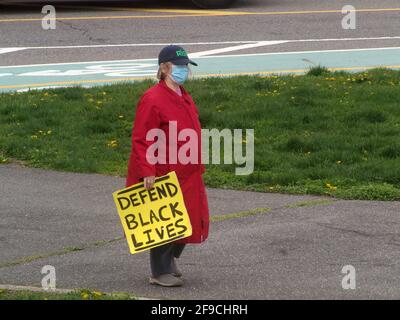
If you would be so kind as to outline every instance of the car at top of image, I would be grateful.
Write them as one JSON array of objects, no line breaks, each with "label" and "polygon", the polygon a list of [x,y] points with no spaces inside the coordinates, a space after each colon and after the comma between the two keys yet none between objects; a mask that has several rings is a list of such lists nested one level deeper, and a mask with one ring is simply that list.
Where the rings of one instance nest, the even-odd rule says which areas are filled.
[{"label": "car at top of image", "polygon": [[[208,9],[227,8],[237,1],[238,0],[188,0],[190,1],[198,7],[201,8]],[[44,0],[7,0],[7,4],[19,3],[23,3],[27,4],[32,3],[43,3],[46,1]],[[52,0],[49,2],[64,2],[69,3],[67,2],[76,3],[83,2],[92,3],[101,2],[103,1],[89,0]],[[1,4],[2,0],[0,0]]]},{"label": "car at top of image", "polygon": [[197,6],[203,8],[226,8],[232,5],[236,0],[192,0],[193,3]]}]

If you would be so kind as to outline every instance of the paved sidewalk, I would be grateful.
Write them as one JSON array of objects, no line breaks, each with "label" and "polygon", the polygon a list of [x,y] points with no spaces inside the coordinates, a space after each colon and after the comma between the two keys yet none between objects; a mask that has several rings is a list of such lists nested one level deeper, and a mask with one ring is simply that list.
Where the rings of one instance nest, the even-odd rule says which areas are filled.
[{"label": "paved sidewalk", "polygon": [[[167,289],[148,285],[147,280],[149,270],[148,253],[130,255],[125,240],[121,238],[122,232],[111,194],[124,185],[124,179],[110,176],[49,171],[22,167],[14,164],[2,164],[0,170],[0,284],[41,286],[41,267],[47,264],[56,266],[57,288],[88,288],[106,291],[124,291],[151,298],[187,299],[309,299],[400,298],[400,226],[400,202],[345,201],[322,197],[286,195],[213,189],[207,190],[212,216],[251,211],[255,209],[265,208],[264,212],[246,217],[227,219],[211,224],[209,240],[202,245],[189,245],[179,262],[186,284],[181,288]],[[356,290],[343,290],[341,284],[343,276],[342,267],[350,264],[356,268]]]}]

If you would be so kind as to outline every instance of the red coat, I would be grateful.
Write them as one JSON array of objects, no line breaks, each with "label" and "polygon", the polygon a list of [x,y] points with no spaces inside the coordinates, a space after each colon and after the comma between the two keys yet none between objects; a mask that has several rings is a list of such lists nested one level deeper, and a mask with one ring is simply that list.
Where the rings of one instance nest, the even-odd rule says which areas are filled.
[{"label": "red coat", "polygon": [[[132,134],[132,147],[128,167],[128,172],[126,182],[126,187],[141,182],[145,176],[162,176],[171,171],[175,171],[181,186],[185,204],[189,214],[193,231],[192,236],[176,241],[178,243],[200,243],[207,239],[209,228],[209,211],[205,187],[202,178],[205,169],[201,162],[201,129],[197,107],[189,94],[181,85],[182,98],[175,91],[167,86],[164,80],[160,80],[159,83],[147,90],[140,99],[136,111]],[[198,139],[198,163],[183,164],[178,161],[173,164],[169,159],[169,121],[176,121],[178,134],[183,129],[190,128],[196,131]],[[146,159],[146,149],[155,142],[146,140],[146,135],[149,130],[154,128],[162,129],[166,136],[166,151],[167,159],[166,164],[150,164]],[[185,144],[187,140],[177,142],[178,146]]]}]

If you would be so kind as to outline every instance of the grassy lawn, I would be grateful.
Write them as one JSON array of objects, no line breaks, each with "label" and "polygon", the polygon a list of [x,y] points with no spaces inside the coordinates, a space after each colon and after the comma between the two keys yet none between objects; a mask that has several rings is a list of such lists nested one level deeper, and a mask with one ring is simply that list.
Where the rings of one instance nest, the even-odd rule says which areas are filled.
[{"label": "grassy lawn", "polygon": [[135,300],[135,297],[126,293],[122,293],[106,294],[101,292],[88,290],[77,290],[73,292],[69,293],[56,293],[40,291],[40,292],[24,290],[0,290],[0,300]]},{"label": "grassy lawn", "polygon": [[[234,176],[234,165],[209,165],[205,178],[207,186],[269,192],[328,194],[339,198],[392,200],[400,197],[400,71],[376,70],[356,74],[328,72],[322,68],[314,68],[305,76],[275,76],[267,77],[247,76],[190,80],[185,86],[192,95],[200,111],[200,117],[203,128],[253,128],[255,132],[255,172],[248,176]],[[92,172],[125,176],[131,144],[131,130],[136,104],[142,93],[155,83],[149,80],[141,82],[86,89],[82,88],[68,88],[33,92],[0,94],[0,163],[19,160],[30,166],[77,172]]]}]

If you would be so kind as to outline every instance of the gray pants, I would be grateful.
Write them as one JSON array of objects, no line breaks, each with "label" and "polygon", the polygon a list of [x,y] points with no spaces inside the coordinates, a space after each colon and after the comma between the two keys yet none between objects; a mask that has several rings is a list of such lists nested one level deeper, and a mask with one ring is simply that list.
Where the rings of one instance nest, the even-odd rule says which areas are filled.
[{"label": "gray pants", "polygon": [[160,275],[172,272],[172,263],[174,258],[179,258],[186,244],[177,244],[172,242],[167,244],[150,249],[150,261],[152,276],[157,277]]}]

